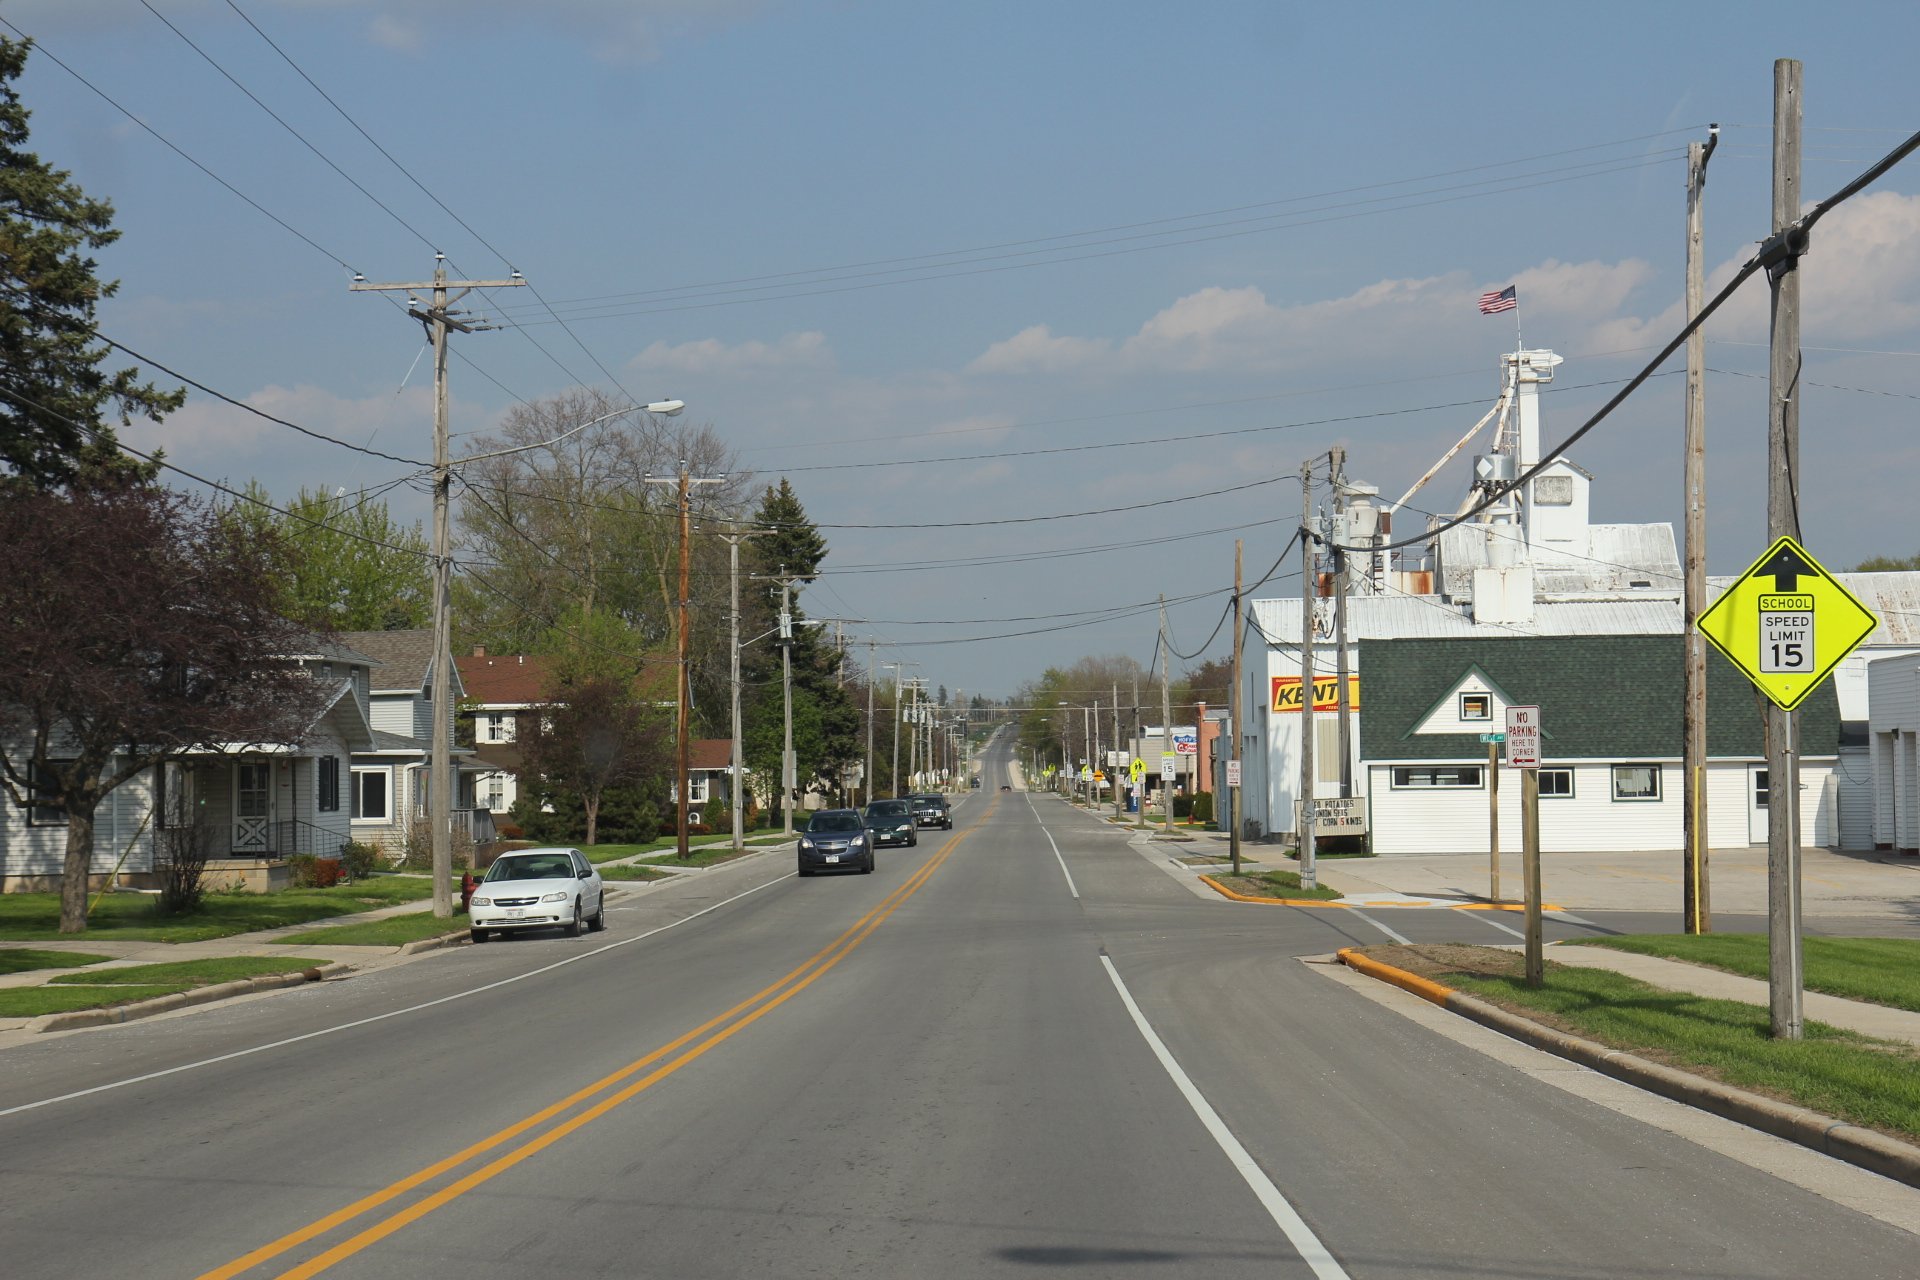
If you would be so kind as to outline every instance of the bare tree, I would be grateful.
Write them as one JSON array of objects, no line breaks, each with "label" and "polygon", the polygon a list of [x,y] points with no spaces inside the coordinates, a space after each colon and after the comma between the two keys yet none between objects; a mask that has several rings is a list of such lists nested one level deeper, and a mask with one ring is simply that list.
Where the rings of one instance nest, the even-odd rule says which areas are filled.
[{"label": "bare tree", "polygon": [[218,519],[189,497],[147,484],[107,481],[56,493],[15,488],[0,492],[0,545],[9,548],[9,568],[0,579],[0,780],[16,807],[65,812],[66,832],[60,930],[85,930],[96,807],[113,790],[171,754],[233,742],[296,743],[311,725],[324,693],[295,659],[316,643],[312,633],[281,616],[273,567],[281,561],[270,539]]}]

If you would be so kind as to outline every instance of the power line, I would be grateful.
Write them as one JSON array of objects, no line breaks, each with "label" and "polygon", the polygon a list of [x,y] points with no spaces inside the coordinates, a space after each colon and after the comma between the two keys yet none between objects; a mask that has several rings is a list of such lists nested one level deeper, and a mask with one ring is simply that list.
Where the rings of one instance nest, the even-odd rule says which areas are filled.
[{"label": "power line", "polygon": [[562,306],[626,300],[684,300],[676,295],[712,296],[712,291],[743,285],[783,286],[771,282],[792,281],[804,285],[823,282],[800,277],[851,278],[848,274],[886,267],[913,269],[902,264],[925,263],[938,267],[940,259],[974,259],[1003,250],[1131,232],[1276,207],[1306,203],[1491,170],[1514,167],[1563,156],[1617,147],[1694,130],[1678,129],[1410,177],[1216,209],[945,251],[938,251],[824,267],[708,281],[688,285],[596,295],[560,300]]}]

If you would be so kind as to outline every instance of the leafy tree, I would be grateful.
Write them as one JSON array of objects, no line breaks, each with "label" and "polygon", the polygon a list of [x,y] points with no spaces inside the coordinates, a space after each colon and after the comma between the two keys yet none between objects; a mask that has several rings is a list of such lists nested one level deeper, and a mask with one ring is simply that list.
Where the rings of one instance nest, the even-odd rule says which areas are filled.
[{"label": "leafy tree", "polygon": [[1868,558],[1854,567],[1853,572],[1883,572],[1920,570],[1920,554],[1907,557],[1897,557],[1877,556]]},{"label": "leafy tree", "polygon": [[103,369],[109,350],[92,331],[96,304],[116,291],[117,283],[97,280],[95,260],[85,255],[117,240],[110,203],[87,197],[66,171],[55,169],[28,148],[30,112],[22,105],[14,84],[24,70],[31,43],[0,38],[0,348],[0,469],[31,485],[50,486],[65,483],[84,471],[111,466],[147,476],[116,449],[108,414],[116,415],[123,426],[137,415],[157,420],[183,403],[184,391],[165,392],[139,380],[137,369]]},{"label": "leafy tree", "polygon": [[610,791],[634,787],[669,768],[669,732],[651,707],[636,698],[630,681],[592,679],[566,690],[564,700],[550,701],[521,716],[519,738],[523,762],[522,777],[538,777],[546,790],[576,797],[584,814],[586,843],[597,843],[600,812]]},{"label": "leafy tree", "polygon": [[85,930],[96,808],[114,789],[169,755],[229,742],[296,743],[304,737],[325,692],[290,656],[312,650],[314,636],[281,614],[273,572],[280,554],[270,539],[227,522],[185,495],[122,478],[77,485],[64,492],[17,488],[0,494],[0,545],[9,548],[9,568],[0,578],[0,780],[15,806],[64,809],[66,834],[60,930]]},{"label": "leafy tree", "polygon": [[289,617],[320,630],[365,631],[412,629],[430,625],[432,600],[428,544],[418,524],[407,526],[394,522],[384,501],[356,501],[303,489],[285,506],[286,516],[269,509],[270,495],[256,482],[248,483],[245,500],[237,500],[222,510],[223,518],[271,534],[284,559],[275,577],[282,587],[282,609]]}]

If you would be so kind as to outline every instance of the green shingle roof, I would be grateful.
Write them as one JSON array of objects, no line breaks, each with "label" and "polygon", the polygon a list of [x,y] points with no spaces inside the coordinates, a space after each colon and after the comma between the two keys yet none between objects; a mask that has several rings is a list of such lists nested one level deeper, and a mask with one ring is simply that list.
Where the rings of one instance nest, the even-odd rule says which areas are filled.
[{"label": "green shingle roof", "polygon": [[[1375,640],[1358,644],[1361,682],[1360,750],[1367,760],[1481,759],[1487,749],[1475,733],[1413,734],[1414,729],[1470,668],[1477,667],[1506,694],[1521,703],[1539,704],[1546,736],[1542,751],[1549,758],[1625,760],[1682,756],[1683,641],[1680,635]],[[1708,652],[1708,754],[1713,757],[1758,758],[1764,755],[1762,704],[1752,684],[1711,647]],[[1840,719],[1830,679],[1799,706],[1801,751],[1810,757],[1836,755]]]}]

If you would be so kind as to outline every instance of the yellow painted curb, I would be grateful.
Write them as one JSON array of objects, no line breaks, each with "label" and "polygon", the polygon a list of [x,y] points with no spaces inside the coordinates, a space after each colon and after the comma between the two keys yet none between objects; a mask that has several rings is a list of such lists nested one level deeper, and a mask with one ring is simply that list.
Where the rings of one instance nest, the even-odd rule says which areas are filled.
[{"label": "yellow painted curb", "polygon": [[1443,1007],[1448,1007],[1449,998],[1455,994],[1452,989],[1418,976],[1360,955],[1350,947],[1336,953],[1341,962],[1361,973],[1390,983]]},{"label": "yellow painted curb", "polygon": [[1241,894],[1224,886],[1208,875],[1203,874],[1198,878],[1222,896],[1234,901],[1266,905],[1284,905],[1298,907],[1343,908],[1351,905],[1344,902],[1314,899],[1288,899],[1260,897]]}]

